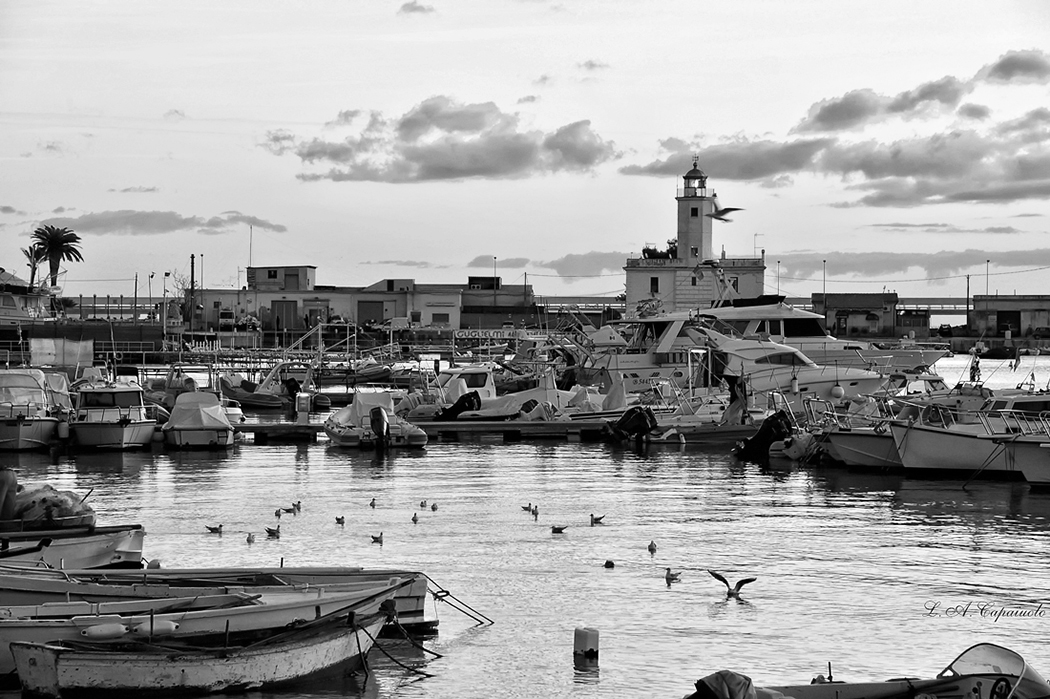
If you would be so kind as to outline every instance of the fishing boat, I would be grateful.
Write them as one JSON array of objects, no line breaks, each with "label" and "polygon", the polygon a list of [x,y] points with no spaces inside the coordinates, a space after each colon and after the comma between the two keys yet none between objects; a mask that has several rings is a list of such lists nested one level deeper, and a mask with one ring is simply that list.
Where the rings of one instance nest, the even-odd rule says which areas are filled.
[{"label": "fishing boat", "polygon": [[974,699],[1042,699],[1048,695],[1048,683],[1037,671],[1030,667],[1021,655],[1004,647],[989,643],[980,643],[968,648],[932,679],[902,677],[879,682],[846,682],[834,679],[829,665],[828,676],[818,675],[808,684],[777,686],[754,687],[750,677],[726,670],[703,677],[695,683],[696,690],[685,699],[738,699],[742,697],[754,697],[758,699],[896,699],[902,697],[922,697],[928,699],[958,699],[965,696]]},{"label": "fishing boat", "polygon": [[[83,526],[68,526],[50,529],[33,529],[22,531],[0,531],[0,565],[45,566],[57,569],[87,569],[109,567],[140,567],[142,563],[142,549],[145,532],[142,526],[137,524],[126,525],[94,526],[93,522]],[[72,525],[83,519],[79,516],[68,523]]]},{"label": "fishing boat", "polygon": [[336,446],[357,448],[388,447],[424,447],[428,440],[426,432],[407,420],[395,414],[393,400],[389,393],[358,393],[351,404],[336,411],[326,419],[323,428],[330,441]]},{"label": "fishing boat", "polygon": [[410,584],[399,589],[394,597],[399,624],[415,634],[426,634],[437,630],[438,619],[426,617],[426,601],[428,593],[428,579],[423,573],[396,569],[366,569],[358,567],[292,567],[248,569],[244,568],[202,568],[188,569],[168,568],[84,570],[11,567],[0,564],[0,596],[7,604],[22,605],[75,601],[105,603],[123,600],[180,598],[194,595],[207,596],[236,593],[256,594],[313,589],[340,592],[364,589],[398,580],[411,580]]},{"label": "fishing boat", "polygon": [[36,369],[0,369],[0,450],[31,450],[48,448],[55,438],[59,424],[58,409],[49,398],[48,383],[43,371]]},{"label": "fishing boat", "polygon": [[177,448],[204,448],[217,449],[232,446],[234,442],[234,430],[217,395],[209,392],[185,392],[178,395],[170,415],[162,430],[166,445]]},{"label": "fishing boat", "polygon": [[221,646],[204,647],[186,643],[179,644],[142,642],[119,644],[51,642],[41,643],[13,642],[11,651],[23,691],[37,696],[60,697],[95,695],[104,697],[157,695],[166,693],[199,694],[264,689],[276,685],[287,686],[337,668],[344,673],[360,665],[387,619],[386,613],[369,613],[365,611],[389,599],[393,592],[387,591],[301,625],[239,640],[224,640]]},{"label": "fishing boat", "polygon": [[330,592],[322,588],[253,594],[236,606],[219,606],[197,609],[127,614],[90,614],[70,617],[0,618],[0,674],[6,674],[15,669],[10,653],[1,652],[17,641],[43,643],[84,640],[132,641],[161,638],[179,640],[193,637],[202,642],[221,640],[227,634],[273,631],[340,612],[360,603],[358,614],[373,614],[378,612],[380,603],[391,598],[400,587],[411,585],[411,580],[394,579],[385,584],[347,592]]},{"label": "fishing boat", "polygon": [[70,419],[70,429],[74,443],[78,446],[103,449],[132,449],[148,446],[152,441],[157,421],[149,417],[146,410],[143,388],[133,381],[116,381],[96,380],[82,385],[78,388],[75,409]]}]

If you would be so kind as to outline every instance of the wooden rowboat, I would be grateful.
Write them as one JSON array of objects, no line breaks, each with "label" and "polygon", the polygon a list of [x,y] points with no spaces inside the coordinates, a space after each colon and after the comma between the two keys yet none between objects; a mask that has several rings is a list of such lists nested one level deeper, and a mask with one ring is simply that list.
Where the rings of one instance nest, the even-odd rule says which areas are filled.
[{"label": "wooden rowboat", "polygon": [[285,686],[337,669],[344,671],[362,663],[387,617],[379,614],[363,617],[343,613],[342,618],[278,633],[246,645],[205,648],[144,644],[108,646],[103,644],[37,643],[16,642],[10,645],[24,693],[46,697],[99,697],[179,695],[252,690],[278,685]]},{"label": "wooden rowboat", "polygon": [[72,527],[68,528],[0,533],[0,565],[45,565],[54,568],[86,569],[108,567],[141,567],[143,539],[146,533],[141,525],[128,525]]}]

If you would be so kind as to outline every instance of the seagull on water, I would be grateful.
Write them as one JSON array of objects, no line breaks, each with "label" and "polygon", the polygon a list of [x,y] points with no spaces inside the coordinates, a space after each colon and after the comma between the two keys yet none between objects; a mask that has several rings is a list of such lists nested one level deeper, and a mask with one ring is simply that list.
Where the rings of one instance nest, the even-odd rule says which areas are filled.
[{"label": "seagull on water", "polygon": [[716,579],[724,583],[727,589],[727,598],[734,598],[739,599],[741,588],[748,583],[754,582],[758,578],[747,578],[739,580],[735,586],[731,587],[728,581],[723,576],[716,572],[708,570],[709,574],[713,576]]},{"label": "seagull on water", "polygon": [[216,526],[205,525],[207,530],[211,533],[216,534],[222,534],[223,527],[222,523]]},{"label": "seagull on water", "polygon": [[280,524],[276,528],[272,528],[266,527],[265,528],[268,538],[275,539],[280,538]]},{"label": "seagull on water", "polygon": [[538,517],[539,511],[538,505],[534,505],[531,511],[531,513],[534,517]]},{"label": "seagull on water", "polygon": [[383,544],[383,534],[382,532],[378,535],[371,535],[372,543],[375,544],[377,543],[381,545]]},{"label": "seagull on water", "polygon": [[417,523],[419,518],[418,517],[416,513],[413,513],[413,515],[411,519],[414,524]]},{"label": "seagull on water", "polygon": [[550,527],[553,534],[560,534],[564,532],[567,526],[555,526]]},{"label": "seagull on water", "polygon": [[246,539],[247,544],[252,545],[255,541],[255,534],[253,533],[248,533]]},{"label": "seagull on water", "polygon": [[604,568],[611,569],[615,567],[615,563],[611,560],[606,560],[604,564]]},{"label": "seagull on water", "polygon": [[657,547],[655,541],[651,540],[647,548],[650,553],[651,554],[655,554]]},{"label": "seagull on water", "polygon": [[438,510],[438,506],[436,502],[434,503],[432,503],[430,507],[432,511],[436,511]]},{"label": "seagull on water", "polygon": [[532,504],[531,502],[525,506],[521,506],[521,509],[527,512],[531,513],[532,509]]},{"label": "seagull on water", "polygon": [[335,522],[339,525],[344,525],[345,523],[345,517],[343,516],[339,516],[335,517]]},{"label": "seagull on water", "polygon": [[427,506],[427,499],[426,501],[425,499],[420,502],[420,507],[421,509],[425,509]]},{"label": "seagull on water", "polygon": [[277,508],[274,513],[275,517],[279,519],[281,518],[282,514],[282,512],[281,508]]},{"label": "seagull on water", "polygon": [[295,502],[292,506],[296,513],[300,512],[301,510],[301,500]]},{"label": "seagull on water", "polygon": [[296,514],[297,511],[293,503],[292,507],[285,508],[283,507],[278,509],[282,512],[287,513]]},{"label": "seagull on water", "polygon": [[373,497],[370,502],[369,505],[370,507],[374,509],[376,506],[376,499]]},{"label": "seagull on water", "polygon": [[671,571],[671,568],[667,567],[665,575],[665,580],[668,586],[675,582],[679,581],[681,573],[679,572],[676,573]]},{"label": "seagull on water", "polygon": [[590,517],[590,522],[591,526],[598,524],[602,524],[602,521],[606,515],[598,516],[591,514]]},{"label": "seagull on water", "polygon": [[725,222],[731,222],[732,220],[725,217],[728,214],[736,211],[743,210],[742,208],[730,207],[718,208],[712,213],[706,214],[707,217]]}]

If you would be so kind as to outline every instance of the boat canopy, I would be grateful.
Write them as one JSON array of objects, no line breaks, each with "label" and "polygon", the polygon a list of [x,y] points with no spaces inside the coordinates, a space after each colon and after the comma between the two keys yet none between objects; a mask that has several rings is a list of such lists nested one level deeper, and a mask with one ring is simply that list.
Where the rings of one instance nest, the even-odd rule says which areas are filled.
[{"label": "boat canopy", "polygon": [[340,424],[361,427],[370,425],[370,410],[375,407],[382,407],[390,415],[394,415],[394,404],[392,395],[388,392],[366,393],[356,393],[353,402],[349,405],[339,409],[328,419]]},{"label": "boat canopy", "polygon": [[185,392],[178,396],[169,418],[162,429],[166,431],[177,429],[231,429],[232,427],[216,394],[209,392]]}]

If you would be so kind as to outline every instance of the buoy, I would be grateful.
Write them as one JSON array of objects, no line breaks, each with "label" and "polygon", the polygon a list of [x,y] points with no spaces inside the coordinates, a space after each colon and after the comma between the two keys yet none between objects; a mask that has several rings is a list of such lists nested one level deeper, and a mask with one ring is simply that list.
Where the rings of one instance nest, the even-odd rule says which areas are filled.
[{"label": "buoy", "polygon": [[136,635],[145,636],[159,636],[172,634],[181,626],[176,622],[169,620],[154,620],[152,621],[145,621],[140,623],[133,627],[131,631]]},{"label": "buoy", "polygon": [[596,667],[598,663],[599,653],[599,630],[588,627],[576,627],[574,634],[574,663],[576,666],[591,667]]},{"label": "buoy", "polygon": [[793,376],[790,382],[790,387],[791,393],[796,394],[799,392],[799,383],[798,378]]},{"label": "buoy", "polygon": [[88,627],[81,631],[81,635],[90,639],[113,639],[122,637],[127,633],[128,627],[123,624],[117,623],[110,623],[106,624],[100,624]]}]

